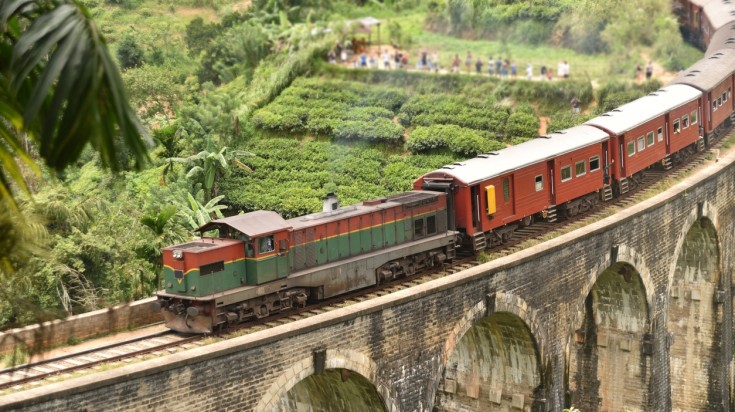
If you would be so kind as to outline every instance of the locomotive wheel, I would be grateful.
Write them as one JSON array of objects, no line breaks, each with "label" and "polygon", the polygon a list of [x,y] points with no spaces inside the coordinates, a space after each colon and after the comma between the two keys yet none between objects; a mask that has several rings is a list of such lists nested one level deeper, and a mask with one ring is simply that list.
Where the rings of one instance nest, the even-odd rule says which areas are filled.
[{"label": "locomotive wheel", "polygon": [[269,311],[267,306],[266,304],[262,304],[258,309],[256,313],[256,317],[259,318],[263,318],[268,316],[269,315]]}]

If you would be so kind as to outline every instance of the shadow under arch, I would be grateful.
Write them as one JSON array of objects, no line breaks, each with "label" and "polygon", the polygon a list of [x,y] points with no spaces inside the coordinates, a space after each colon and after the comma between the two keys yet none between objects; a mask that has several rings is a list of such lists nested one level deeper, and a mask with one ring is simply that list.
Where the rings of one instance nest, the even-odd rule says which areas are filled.
[{"label": "shadow under arch", "polygon": [[617,261],[603,270],[597,277],[584,301],[584,316],[577,324],[578,329],[570,336],[573,341],[569,355],[569,398],[566,403],[585,411],[630,410],[648,410],[648,389],[650,378],[650,358],[652,345],[651,326],[650,293],[645,284],[644,277],[629,262]]},{"label": "shadow under arch", "polygon": [[294,411],[307,411],[340,412],[345,410],[397,412],[399,410],[391,395],[387,386],[377,384],[377,365],[368,357],[355,351],[338,349],[330,349],[325,351],[324,367],[322,373],[315,375],[314,357],[302,359],[283,371],[266,392],[254,410],[259,412]]},{"label": "shadow under arch", "polygon": [[488,304],[484,301],[476,303],[456,325],[446,343],[442,357],[443,362],[434,402],[434,411],[465,409],[476,410],[506,409],[531,407],[539,394],[542,380],[540,351],[534,335],[538,330],[535,314],[522,299],[512,294],[500,292],[488,297]]},{"label": "shadow under arch", "polygon": [[667,307],[665,312],[666,330],[669,335],[669,371],[671,406],[672,411],[703,410],[713,410],[721,408],[728,396],[727,364],[733,357],[724,354],[724,339],[730,338],[723,336],[724,306],[724,291],[721,266],[721,250],[716,223],[716,211],[701,203],[687,218],[674,253],[669,279]]}]

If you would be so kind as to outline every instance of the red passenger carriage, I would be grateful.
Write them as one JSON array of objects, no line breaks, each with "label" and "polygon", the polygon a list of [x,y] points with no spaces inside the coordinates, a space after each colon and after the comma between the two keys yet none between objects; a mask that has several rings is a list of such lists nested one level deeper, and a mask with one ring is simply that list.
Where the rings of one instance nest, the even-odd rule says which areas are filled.
[{"label": "red passenger carriage", "polygon": [[424,175],[414,182],[414,189],[447,191],[451,196],[456,229],[466,235],[465,240],[475,251],[508,240],[519,225],[529,224],[535,215],[541,212],[543,217],[553,221],[558,210],[570,215],[592,208],[598,199],[597,192],[603,187],[604,181],[602,170],[608,134],[593,127],[582,125],[495,152],[484,154],[469,160],[452,164]]},{"label": "red passenger carriage", "polygon": [[698,142],[703,142],[698,126],[700,115],[699,100],[702,93],[687,85],[671,85],[588,121],[586,124],[600,128],[610,134],[609,150],[610,164],[609,173],[618,193],[625,193],[632,187],[639,183],[642,171],[661,161],[667,169],[682,158],[683,152],[687,154],[694,150]]},{"label": "red passenger carriage", "polygon": [[701,108],[701,121],[699,126],[703,129],[701,133],[708,139],[706,143],[711,144],[710,138],[717,136],[726,122],[729,122],[734,109],[732,94],[735,76],[735,49],[722,49],[701,60],[679,75],[671,84],[685,84],[696,88],[702,92],[699,104]]}]

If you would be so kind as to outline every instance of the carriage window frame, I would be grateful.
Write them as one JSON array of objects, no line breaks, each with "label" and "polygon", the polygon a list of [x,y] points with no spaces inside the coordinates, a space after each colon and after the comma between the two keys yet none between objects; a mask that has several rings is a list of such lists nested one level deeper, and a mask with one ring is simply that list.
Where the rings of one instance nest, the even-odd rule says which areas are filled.
[{"label": "carriage window frame", "polygon": [[644,136],[639,136],[637,139],[637,151],[640,152],[646,149],[645,139]]},{"label": "carriage window frame", "polygon": [[727,102],[728,98],[727,94],[728,93],[724,92],[722,94],[722,99],[723,103],[726,102]]},{"label": "carriage window frame", "polygon": [[587,171],[586,170],[586,160],[582,160],[575,163],[575,177],[580,177],[585,175]]},{"label": "carriage window frame", "polygon": [[508,202],[510,198],[510,184],[509,179],[507,176],[503,181],[503,196],[504,202]]},{"label": "carriage window frame", "polygon": [[681,132],[680,124],[680,120],[679,118],[675,118],[673,122],[673,126],[674,134],[677,134]]},{"label": "carriage window frame", "polygon": [[697,124],[698,120],[697,110],[695,110],[690,113],[690,124],[693,125]]},{"label": "carriage window frame", "polygon": [[589,159],[589,169],[591,173],[600,169],[600,156],[594,156]]},{"label": "carriage window frame", "polygon": [[657,137],[659,142],[663,141],[664,137],[663,131],[663,127],[659,127],[657,130]]},{"label": "carriage window frame", "polygon": [[653,131],[649,131],[646,135],[646,143],[647,147],[653,146],[655,144],[655,140]]},{"label": "carriage window frame", "polygon": [[635,141],[629,141],[627,144],[627,153],[628,157],[635,155]]},{"label": "carriage window frame", "polygon": [[681,119],[682,119],[682,127],[683,129],[687,129],[689,126],[689,116],[688,114],[684,114]]},{"label": "carriage window frame", "polygon": [[538,192],[543,190],[543,175],[537,175],[534,180],[535,182],[535,191]]},{"label": "carriage window frame", "polygon": [[571,180],[572,178],[572,174],[571,165],[567,165],[563,167],[562,166],[560,175],[561,177],[561,182],[566,182]]}]

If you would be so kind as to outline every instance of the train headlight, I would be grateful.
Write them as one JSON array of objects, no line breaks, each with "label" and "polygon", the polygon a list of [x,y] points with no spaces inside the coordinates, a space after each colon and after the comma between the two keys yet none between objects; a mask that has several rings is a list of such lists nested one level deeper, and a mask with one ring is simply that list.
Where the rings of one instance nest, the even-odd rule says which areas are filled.
[{"label": "train headlight", "polygon": [[179,260],[183,259],[183,250],[177,249],[175,250],[173,250],[173,256],[175,259],[179,259]]}]

